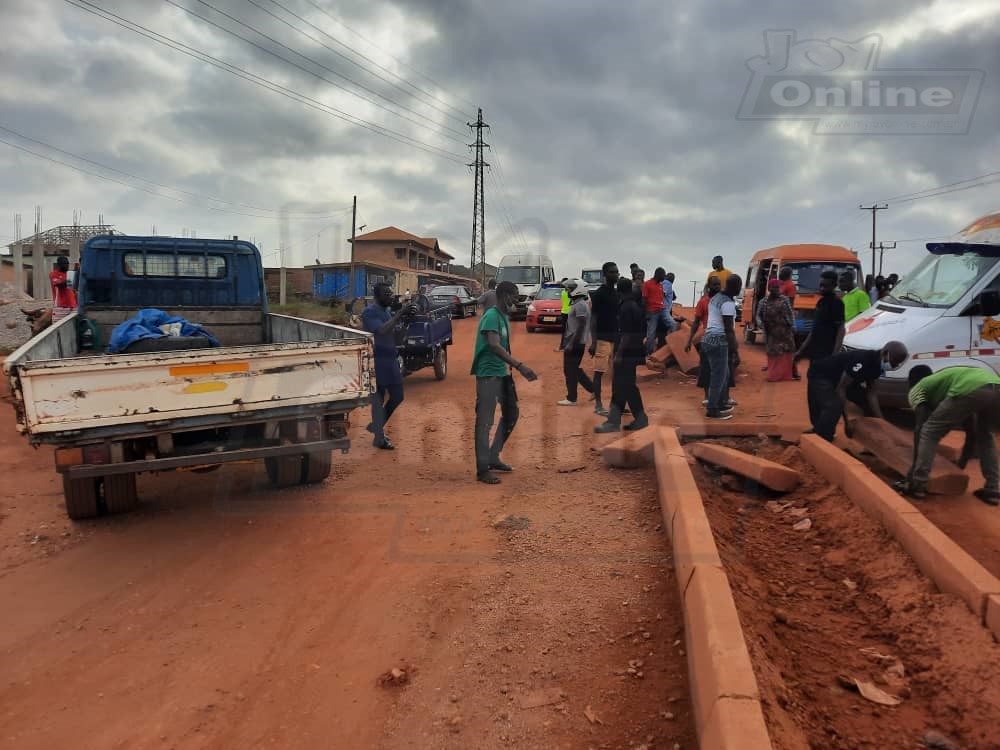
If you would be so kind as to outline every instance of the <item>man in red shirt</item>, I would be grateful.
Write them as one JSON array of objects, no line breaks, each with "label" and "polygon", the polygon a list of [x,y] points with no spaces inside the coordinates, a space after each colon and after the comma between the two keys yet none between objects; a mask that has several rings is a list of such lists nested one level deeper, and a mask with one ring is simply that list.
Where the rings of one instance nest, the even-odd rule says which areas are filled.
[{"label": "man in red shirt", "polygon": [[794,300],[797,293],[797,288],[795,283],[792,279],[792,268],[786,266],[781,269],[778,277],[781,282],[779,290],[780,294],[788,298],[794,310]]},{"label": "man in red shirt", "polygon": [[56,266],[50,273],[50,283],[52,288],[53,302],[53,323],[64,318],[76,310],[77,304],[76,294],[68,282],[69,260],[66,256],[59,256],[56,261]]},{"label": "man in red shirt", "polygon": [[677,326],[665,304],[662,282],[666,279],[666,270],[659,266],[655,271],[652,279],[646,280],[642,286],[642,295],[647,324],[646,335],[646,348],[647,356],[652,354],[655,348],[658,325],[662,322],[669,332],[673,332]]}]

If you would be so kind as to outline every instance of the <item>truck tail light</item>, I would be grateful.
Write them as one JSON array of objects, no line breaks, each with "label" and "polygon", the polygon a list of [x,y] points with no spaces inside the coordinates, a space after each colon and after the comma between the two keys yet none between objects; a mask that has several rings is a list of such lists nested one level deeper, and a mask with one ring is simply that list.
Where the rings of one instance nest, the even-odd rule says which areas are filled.
[{"label": "truck tail light", "polygon": [[55,450],[55,461],[57,469],[81,464],[84,462],[83,457],[83,450],[80,448],[61,448]]},{"label": "truck tail light", "polygon": [[107,464],[111,462],[110,447],[108,444],[87,445],[82,448],[82,463],[87,464]]}]

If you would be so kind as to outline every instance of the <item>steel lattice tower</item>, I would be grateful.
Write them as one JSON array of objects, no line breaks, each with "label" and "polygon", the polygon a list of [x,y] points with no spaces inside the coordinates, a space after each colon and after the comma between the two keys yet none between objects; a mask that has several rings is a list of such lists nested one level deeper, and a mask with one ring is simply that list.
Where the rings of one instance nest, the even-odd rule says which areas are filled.
[{"label": "steel lattice tower", "polygon": [[482,109],[479,107],[477,123],[468,123],[470,128],[476,128],[476,142],[469,147],[475,149],[475,161],[467,166],[474,167],[475,179],[475,189],[473,211],[473,223],[470,268],[474,273],[478,265],[480,279],[485,289],[486,280],[485,204],[484,187],[484,168],[490,166],[483,159],[484,148],[489,148],[489,144],[483,142],[483,130],[490,128],[483,120]]}]

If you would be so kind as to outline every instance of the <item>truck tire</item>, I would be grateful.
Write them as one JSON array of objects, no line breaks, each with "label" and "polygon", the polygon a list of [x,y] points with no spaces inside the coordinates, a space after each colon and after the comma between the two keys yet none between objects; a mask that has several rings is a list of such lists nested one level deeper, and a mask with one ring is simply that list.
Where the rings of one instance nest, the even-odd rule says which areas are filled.
[{"label": "truck tire", "polygon": [[322,482],[330,476],[332,465],[332,451],[328,451],[323,453],[311,453],[303,455],[300,482],[303,484],[309,484]]},{"label": "truck tire", "polygon": [[265,459],[265,465],[270,482],[277,487],[288,487],[300,483],[303,469],[303,462],[301,454],[300,455],[284,456]]},{"label": "truck tire", "polygon": [[65,504],[67,515],[71,520],[78,520],[92,518],[98,516],[98,488],[99,480],[94,478],[72,480],[63,474],[63,483]]},{"label": "truck tire", "polygon": [[136,486],[136,474],[131,474],[108,475],[103,478],[104,498],[105,510],[110,514],[129,512],[135,509],[138,504]]},{"label": "truck tire", "polygon": [[447,375],[447,347],[441,347],[434,353],[433,364],[435,378],[440,381],[444,379]]}]

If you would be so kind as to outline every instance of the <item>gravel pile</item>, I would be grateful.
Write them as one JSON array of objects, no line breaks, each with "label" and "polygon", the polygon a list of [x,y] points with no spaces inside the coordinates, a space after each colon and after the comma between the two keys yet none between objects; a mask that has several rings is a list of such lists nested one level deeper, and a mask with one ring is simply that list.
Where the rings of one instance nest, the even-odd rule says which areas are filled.
[{"label": "gravel pile", "polygon": [[8,283],[2,283],[0,287],[0,351],[13,350],[19,347],[31,338],[31,328],[26,318],[21,312],[21,307],[28,307],[32,308],[36,306],[34,300],[25,293],[17,291],[14,286]]}]

